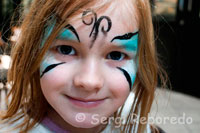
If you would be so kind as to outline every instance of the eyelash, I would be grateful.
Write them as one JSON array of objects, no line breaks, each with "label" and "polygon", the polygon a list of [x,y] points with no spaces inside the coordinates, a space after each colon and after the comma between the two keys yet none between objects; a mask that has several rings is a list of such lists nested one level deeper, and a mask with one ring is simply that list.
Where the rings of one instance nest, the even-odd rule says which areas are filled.
[{"label": "eyelash", "polygon": [[[73,56],[77,55],[77,53],[75,49],[76,48],[71,47],[73,46],[65,45],[58,45],[60,46],[56,46],[56,50],[59,54]],[[125,59],[126,57],[127,59],[127,54],[124,53],[119,51],[113,51],[109,52],[106,56],[106,59],[111,60],[117,61],[121,61]]]},{"label": "eyelash", "polygon": [[[56,51],[61,54],[64,55],[70,55],[71,56],[76,55],[76,51],[72,46],[66,45],[60,45],[56,47]],[[67,51],[63,51],[65,50],[69,50]],[[66,49],[64,49],[64,48],[65,48]],[[67,48],[68,48],[69,49],[67,49]]]},{"label": "eyelash", "polygon": [[[127,56],[127,55],[121,52],[117,51],[113,51],[109,53],[106,58],[109,59],[117,61],[121,61],[125,59]],[[111,56],[111,54],[112,54],[112,55]]]}]

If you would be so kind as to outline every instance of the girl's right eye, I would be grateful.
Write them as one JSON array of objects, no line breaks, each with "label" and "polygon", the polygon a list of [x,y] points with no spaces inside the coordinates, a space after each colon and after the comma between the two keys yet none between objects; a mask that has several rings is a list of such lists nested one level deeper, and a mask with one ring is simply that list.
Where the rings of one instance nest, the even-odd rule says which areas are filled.
[{"label": "girl's right eye", "polygon": [[61,46],[57,46],[56,48],[59,53],[65,55],[75,55],[76,53],[75,49],[73,47],[66,45],[59,45]]}]

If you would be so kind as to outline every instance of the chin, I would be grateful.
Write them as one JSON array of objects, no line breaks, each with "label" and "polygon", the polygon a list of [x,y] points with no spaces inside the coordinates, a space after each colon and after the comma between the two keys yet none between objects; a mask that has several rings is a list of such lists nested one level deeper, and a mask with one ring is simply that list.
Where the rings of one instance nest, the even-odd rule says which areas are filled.
[{"label": "chin", "polygon": [[99,123],[95,123],[90,119],[91,120],[86,120],[82,122],[78,122],[76,121],[70,122],[71,125],[77,128],[93,128],[101,124]]}]

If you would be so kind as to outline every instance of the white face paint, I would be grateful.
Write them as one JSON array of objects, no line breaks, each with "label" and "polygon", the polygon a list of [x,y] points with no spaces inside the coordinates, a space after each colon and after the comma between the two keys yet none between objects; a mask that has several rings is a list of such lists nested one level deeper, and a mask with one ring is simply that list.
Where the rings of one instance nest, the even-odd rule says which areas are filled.
[{"label": "white face paint", "polygon": [[133,86],[136,76],[137,69],[136,62],[133,60],[129,60],[131,61],[127,61],[126,64],[121,67],[122,68],[127,71],[127,72],[130,76],[131,80],[131,88]]}]

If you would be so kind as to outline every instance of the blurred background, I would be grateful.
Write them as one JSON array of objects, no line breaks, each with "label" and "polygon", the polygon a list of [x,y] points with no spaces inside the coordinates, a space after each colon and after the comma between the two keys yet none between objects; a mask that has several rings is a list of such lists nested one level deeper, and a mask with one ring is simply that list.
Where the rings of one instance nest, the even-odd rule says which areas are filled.
[{"label": "blurred background", "polygon": [[[199,116],[200,104],[199,100],[200,96],[200,90],[199,83],[200,83],[198,75],[199,71],[198,62],[200,61],[199,57],[200,49],[199,51],[200,39],[200,0],[150,0],[152,9],[154,27],[155,29],[155,38],[158,54],[164,69],[167,71],[171,85],[173,93],[171,95],[173,100],[177,101],[170,108],[176,112],[180,113],[181,106],[186,106],[186,108],[190,108],[191,110],[195,110],[197,111],[192,113],[195,114],[196,120],[197,125],[200,125]],[[0,64],[0,77],[1,99],[5,98],[8,90],[2,88],[9,88],[9,85],[6,84],[6,75],[8,67],[8,63],[11,59],[9,57],[11,45],[15,45],[17,38],[20,33],[20,28],[17,22],[19,18],[20,7],[25,8],[26,13],[30,4],[32,0],[0,0]],[[189,133],[192,129],[185,128]],[[170,103],[169,98],[166,98],[167,103]],[[169,131],[166,127],[161,125],[164,129]],[[192,114],[190,110],[188,114]],[[192,107],[188,106],[194,104]],[[198,127],[197,133],[200,129]],[[178,128],[176,127],[174,130]]]}]

